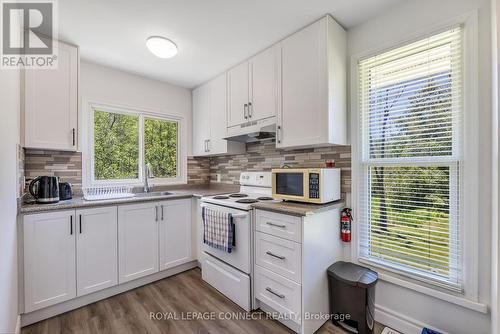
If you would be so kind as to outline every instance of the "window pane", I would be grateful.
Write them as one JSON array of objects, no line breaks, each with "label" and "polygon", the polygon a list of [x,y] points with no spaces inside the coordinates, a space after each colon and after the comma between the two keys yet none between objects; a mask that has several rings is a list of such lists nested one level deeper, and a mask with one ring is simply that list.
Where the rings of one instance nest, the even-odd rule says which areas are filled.
[{"label": "window pane", "polygon": [[154,177],[159,178],[172,178],[177,176],[177,156],[178,152],[177,143],[178,123],[173,121],[168,121],[156,119],[145,118],[144,123],[145,157],[145,162],[151,165]]},{"label": "window pane", "polygon": [[94,113],[94,174],[95,180],[135,179],[139,176],[139,117],[95,110]]},{"label": "window pane", "polygon": [[[450,239],[456,244],[456,234],[449,230],[450,226],[450,216],[453,206],[450,206],[450,167],[400,167],[374,166],[369,168],[370,196],[370,211],[368,237],[371,256],[380,259],[443,275],[448,277],[450,264]],[[459,178],[455,174],[454,181]]]}]

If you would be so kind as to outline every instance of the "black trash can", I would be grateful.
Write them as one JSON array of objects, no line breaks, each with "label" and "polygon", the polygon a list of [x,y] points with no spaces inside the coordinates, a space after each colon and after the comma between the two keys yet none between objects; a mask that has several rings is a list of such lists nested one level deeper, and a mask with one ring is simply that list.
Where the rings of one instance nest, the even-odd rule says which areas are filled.
[{"label": "black trash can", "polygon": [[367,334],[373,334],[374,323],[375,285],[378,279],[378,274],[370,269],[349,262],[339,261],[330,266],[327,271],[328,275],[329,288],[330,312],[334,324],[352,333]]}]

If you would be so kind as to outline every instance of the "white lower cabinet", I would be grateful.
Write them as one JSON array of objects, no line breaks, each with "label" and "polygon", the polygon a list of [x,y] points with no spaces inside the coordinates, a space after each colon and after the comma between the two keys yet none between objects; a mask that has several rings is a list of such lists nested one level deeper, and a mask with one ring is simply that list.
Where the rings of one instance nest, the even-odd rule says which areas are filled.
[{"label": "white lower cabinet", "polygon": [[159,219],[158,207],[157,203],[151,203],[118,206],[118,232],[119,283],[123,283],[155,273],[159,271],[158,252],[158,225]]},{"label": "white lower cabinet", "polygon": [[190,261],[192,260],[191,209],[191,199],[184,199],[180,200],[165,201],[159,203],[160,213],[159,222],[159,248],[160,270],[165,270]]},{"label": "white lower cabinet", "polygon": [[28,313],[102,290],[193,261],[192,240],[192,198],[181,199],[114,206],[105,206],[93,208],[61,211],[24,215],[22,219],[24,286],[24,313]]},{"label": "white lower cabinet", "polygon": [[25,311],[30,312],[71,299],[76,296],[75,257],[75,222],[74,211],[62,211],[49,213],[24,216],[24,275],[25,297]]},{"label": "white lower cabinet", "polygon": [[75,231],[76,235],[77,295],[80,296],[104,289],[118,284],[117,213],[117,207],[102,207],[98,208],[86,209],[76,211],[76,226]]},{"label": "white lower cabinet", "polygon": [[308,317],[307,315],[329,314],[329,303],[327,269],[330,265],[342,258],[342,247],[339,237],[339,226],[340,214],[339,209],[334,208],[302,217],[256,209],[255,239],[254,293],[255,305],[267,311],[277,312],[282,315],[279,319],[283,324],[300,334],[311,334],[317,331],[327,320],[322,317]]}]

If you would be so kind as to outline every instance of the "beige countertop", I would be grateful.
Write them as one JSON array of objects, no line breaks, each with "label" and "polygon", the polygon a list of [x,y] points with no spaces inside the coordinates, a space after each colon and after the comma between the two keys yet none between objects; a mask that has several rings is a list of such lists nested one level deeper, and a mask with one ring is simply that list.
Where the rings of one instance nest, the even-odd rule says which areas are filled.
[{"label": "beige countertop", "polygon": [[203,185],[188,185],[153,188],[151,191],[169,191],[173,193],[169,195],[146,197],[135,197],[116,199],[92,201],[88,201],[76,196],[72,199],[52,204],[31,204],[23,203],[18,206],[18,214],[27,214],[69,209],[94,207],[114,205],[138,203],[152,201],[169,200],[186,198],[207,196],[230,193],[239,192],[239,185],[223,184],[212,184]]},{"label": "beige countertop", "polygon": [[291,215],[300,216],[306,216],[314,214],[319,212],[337,208],[340,209],[344,208],[345,204],[345,200],[338,200],[338,201],[322,204],[301,203],[295,202],[286,201],[280,202],[260,202],[252,205],[254,208],[269,211]]}]

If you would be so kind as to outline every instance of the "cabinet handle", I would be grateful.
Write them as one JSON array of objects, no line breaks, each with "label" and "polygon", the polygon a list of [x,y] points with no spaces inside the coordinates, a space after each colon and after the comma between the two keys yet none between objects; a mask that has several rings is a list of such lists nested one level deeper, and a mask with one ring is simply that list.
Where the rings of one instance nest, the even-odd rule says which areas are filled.
[{"label": "cabinet handle", "polygon": [[281,260],[285,260],[285,256],[277,255],[269,251],[267,251],[266,254],[273,257],[277,258]]},{"label": "cabinet handle", "polygon": [[266,291],[267,291],[276,296],[282,299],[286,298],[285,297],[285,295],[278,293],[274,291],[269,287],[266,287]]},{"label": "cabinet handle", "polygon": [[277,142],[280,143],[281,143],[281,126],[278,125],[277,128]]},{"label": "cabinet handle", "polygon": [[158,206],[155,206],[155,220],[157,223],[158,219]]},{"label": "cabinet handle", "polygon": [[209,151],[208,146],[208,140],[205,140],[205,152],[208,152]]},{"label": "cabinet handle", "polygon": [[73,128],[72,131],[72,146],[75,146],[76,141],[75,136],[75,128]]},{"label": "cabinet handle", "polygon": [[161,219],[163,222],[164,218],[164,207],[165,206],[161,205]]},{"label": "cabinet handle", "polygon": [[207,152],[210,152],[210,139],[207,139]]},{"label": "cabinet handle", "polygon": [[245,103],[244,106],[244,118],[247,119],[248,119],[248,104]]},{"label": "cabinet handle", "polygon": [[82,216],[80,213],[79,218],[79,232],[81,235],[82,231]]},{"label": "cabinet handle", "polygon": [[272,226],[282,228],[286,228],[286,225],[275,224],[275,223],[270,222],[266,222],[266,224]]},{"label": "cabinet handle", "polygon": [[71,215],[70,218],[70,235],[73,235],[73,215]]},{"label": "cabinet handle", "polygon": [[248,117],[251,118],[252,118],[253,114],[253,106],[251,102],[249,102],[248,105]]}]

